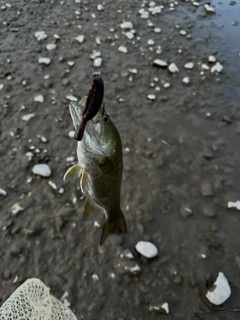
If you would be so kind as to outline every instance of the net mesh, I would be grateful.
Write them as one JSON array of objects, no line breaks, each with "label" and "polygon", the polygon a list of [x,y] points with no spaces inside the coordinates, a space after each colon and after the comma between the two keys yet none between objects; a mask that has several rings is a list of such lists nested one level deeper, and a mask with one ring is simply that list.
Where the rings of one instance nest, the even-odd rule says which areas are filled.
[{"label": "net mesh", "polygon": [[77,319],[70,309],[65,306],[61,302],[51,295],[49,289],[41,280],[33,278],[34,279],[29,279],[13,292],[13,293],[5,302],[0,309],[0,319],[3,320],[77,320]]}]

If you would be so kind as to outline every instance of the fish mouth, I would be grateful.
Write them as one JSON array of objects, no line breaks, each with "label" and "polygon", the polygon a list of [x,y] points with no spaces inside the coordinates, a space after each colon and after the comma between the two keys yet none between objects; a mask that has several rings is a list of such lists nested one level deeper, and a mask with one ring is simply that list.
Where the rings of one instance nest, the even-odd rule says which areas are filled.
[{"label": "fish mouth", "polygon": [[[103,148],[103,147],[100,141],[101,125],[99,122],[99,113],[103,113],[103,107],[102,105],[97,115],[91,120],[87,122],[85,129],[85,131],[82,142],[84,143],[89,152],[90,152],[96,155],[101,156],[107,157],[111,155]],[[79,127],[82,121],[83,112],[85,107],[87,97],[85,97],[78,103],[74,102],[70,102],[69,109],[75,130],[79,130]]]}]

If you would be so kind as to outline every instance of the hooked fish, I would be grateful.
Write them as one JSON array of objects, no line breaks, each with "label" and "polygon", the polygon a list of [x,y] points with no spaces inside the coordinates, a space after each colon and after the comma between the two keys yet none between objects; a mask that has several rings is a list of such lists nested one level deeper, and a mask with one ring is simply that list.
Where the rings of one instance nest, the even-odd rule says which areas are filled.
[{"label": "hooked fish", "polygon": [[[125,219],[120,207],[120,194],[122,175],[123,162],[122,157],[122,148],[121,139],[117,129],[106,112],[103,104],[94,118],[86,123],[83,139],[77,143],[77,148],[78,164],[68,169],[64,176],[64,180],[71,178],[76,176],[80,178],[80,185],[82,193],[87,196],[87,199],[84,211],[85,216],[93,218],[103,214],[106,219],[101,236],[100,245],[104,242],[109,235],[113,233],[127,233],[127,228]],[[79,104],[71,102],[69,107],[71,117],[75,128],[77,131],[82,120],[83,113],[86,107],[87,97],[84,97]]]},{"label": "hooked fish", "polygon": [[100,108],[101,107],[104,95],[104,83],[102,78],[100,74],[98,73],[94,73],[93,76],[93,80],[91,88],[88,95],[86,105],[84,111],[83,110],[82,120],[78,128],[75,133],[75,138],[76,140],[80,141],[82,140],[85,128],[87,122],[92,119],[96,115]]}]

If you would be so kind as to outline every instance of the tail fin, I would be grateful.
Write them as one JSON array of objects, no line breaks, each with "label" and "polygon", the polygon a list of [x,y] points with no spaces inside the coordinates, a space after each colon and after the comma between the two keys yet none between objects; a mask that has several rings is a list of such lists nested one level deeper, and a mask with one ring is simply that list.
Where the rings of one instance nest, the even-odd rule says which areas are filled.
[{"label": "tail fin", "polygon": [[103,228],[102,234],[101,236],[100,245],[102,245],[108,236],[113,233],[117,234],[122,233],[127,233],[127,227],[125,219],[123,214],[120,210],[120,216],[116,219],[112,221],[109,221],[107,220]]}]

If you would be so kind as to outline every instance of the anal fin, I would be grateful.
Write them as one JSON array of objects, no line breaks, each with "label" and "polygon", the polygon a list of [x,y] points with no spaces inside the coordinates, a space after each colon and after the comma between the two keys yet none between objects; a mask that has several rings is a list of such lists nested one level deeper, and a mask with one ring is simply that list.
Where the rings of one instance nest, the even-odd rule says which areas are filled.
[{"label": "anal fin", "polygon": [[101,213],[101,207],[96,204],[94,200],[93,200],[89,197],[88,196],[84,211],[84,216],[88,218],[93,218],[97,216]]},{"label": "anal fin", "polygon": [[89,181],[88,174],[85,168],[84,170],[83,168],[82,173],[80,183],[81,190],[84,195],[87,195],[89,191]]}]

